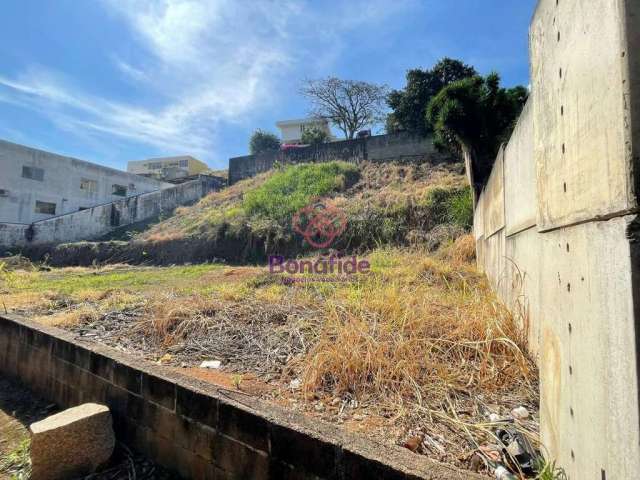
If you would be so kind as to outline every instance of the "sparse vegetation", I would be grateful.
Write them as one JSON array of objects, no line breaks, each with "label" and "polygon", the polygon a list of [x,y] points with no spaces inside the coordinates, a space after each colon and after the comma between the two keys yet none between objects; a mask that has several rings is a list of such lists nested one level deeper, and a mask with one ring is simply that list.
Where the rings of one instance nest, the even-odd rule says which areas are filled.
[{"label": "sparse vegetation", "polygon": [[[516,320],[502,307],[473,266],[473,239],[467,235],[443,246],[434,254],[419,248],[380,247],[366,254],[373,273],[337,283],[285,283],[259,266],[234,267],[207,265],[157,268],[120,266],[55,269],[51,271],[12,269],[10,282],[2,287],[2,295],[10,310],[35,316],[39,321],[62,326],[166,364],[196,367],[202,359],[221,359],[231,387],[244,389],[256,375],[267,386],[261,396],[313,414],[322,402],[324,419],[365,425],[368,433],[401,444],[407,436],[420,432],[435,442],[419,451],[436,459],[464,466],[475,444],[491,438],[486,422],[487,411],[501,414],[523,403],[536,412],[537,392],[536,368],[525,353],[525,340]],[[302,389],[292,391],[288,384],[298,378]],[[526,427],[535,436],[535,417]],[[370,423],[353,419],[358,416],[377,421]]]},{"label": "sparse vegetation", "polygon": [[342,162],[292,166],[243,181],[225,190],[211,194],[194,206],[178,209],[173,217],[153,226],[133,241],[149,243],[149,250],[162,247],[162,243],[190,239],[208,242],[206,247],[229,245],[227,249],[218,248],[222,257],[228,252],[235,256],[227,258],[236,261],[263,261],[268,254],[294,255],[310,251],[309,246],[291,229],[291,220],[295,211],[319,197],[345,212],[348,219],[347,229],[332,246],[337,249],[348,251],[362,251],[382,245],[426,245],[433,249],[459,235],[469,228],[472,214],[471,201],[458,165],[438,165],[362,164],[358,166]]}]

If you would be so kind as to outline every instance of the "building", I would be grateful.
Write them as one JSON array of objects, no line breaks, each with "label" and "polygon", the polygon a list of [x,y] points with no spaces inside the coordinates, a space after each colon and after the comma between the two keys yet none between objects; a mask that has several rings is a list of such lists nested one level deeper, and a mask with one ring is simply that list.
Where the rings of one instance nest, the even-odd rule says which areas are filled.
[{"label": "building", "polygon": [[152,158],[149,159],[136,161],[129,161],[127,167],[127,172],[148,177],[152,177],[160,180],[169,181],[192,176],[208,171],[209,167],[203,162],[191,156],[176,156],[172,157]]},{"label": "building", "polygon": [[29,224],[33,222],[89,208],[116,200],[161,189],[173,185],[150,178],[147,178],[85,161],[48,152],[0,140],[0,222]]},{"label": "building", "polygon": [[327,133],[330,140],[333,140],[328,120],[320,118],[305,118],[307,119],[302,119],[282,121],[277,122],[276,125],[280,130],[283,144],[298,144],[302,143],[301,139],[304,131],[309,128],[315,127]]}]

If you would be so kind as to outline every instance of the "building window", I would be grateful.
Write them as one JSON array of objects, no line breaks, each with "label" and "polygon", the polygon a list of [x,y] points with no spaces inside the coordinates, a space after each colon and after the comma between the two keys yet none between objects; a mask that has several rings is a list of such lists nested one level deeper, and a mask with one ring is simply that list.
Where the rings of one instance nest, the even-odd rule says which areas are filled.
[{"label": "building window", "polygon": [[44,170],[40,168],[27,166],[22,166],[22,177],[25,178],[39,181],[43,181],[44,177]]},{"label": "building window", "polygon": [[161,169],[162,168],[162,164],[158,162],[154,162],[152,163],[148,163],[147,166],[148,169],[153,170]]},{"label": "building window", "polygon": [[9,191],[5,189],[0,189],[0,197],[5,197],[9,196]]},{"label": "building window", "polygon": [[122,185],[114,184],[112,186],[112,193],[113,195],[122,196],[126,196],[127,194],[127,187]]},{"label": "building window", "polygon": [[80,189],[89,193],[95,193],[97,190],[97,182],[96,180],[86,179],[81,179],[80,185]]},{"label": "building window", "polygon": [[179,161],[179,166],[182,167],[188,167],[188,160],[186,159],[184,159]]},{"label": "building window", "polygon": [[56,213],[56,203],[45,202],[41,201],[36,201],[35,208],[35,213],[53,215],[57,214]]}]

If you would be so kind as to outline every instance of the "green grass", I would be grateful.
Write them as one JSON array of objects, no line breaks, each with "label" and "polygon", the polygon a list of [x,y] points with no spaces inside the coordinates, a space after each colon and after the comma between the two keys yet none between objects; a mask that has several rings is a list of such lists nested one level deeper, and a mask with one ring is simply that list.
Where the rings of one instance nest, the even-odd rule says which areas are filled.
[{"label": "green grass", "polygon": [[35,271],[16,273],[0,268],[0,284],[3,283],[12,290],[26,292],[56,291],[61,294],[68,295],[81,291],[92,290],[99,291],[125,288],[135,290],[154,285],[168,285],[183,281],[193,280],[210,271],[221,268],[221,265],[211,264],[195,265],[154,268],[134,268],[75,272],[71,269],[62,273],[52,273]]},{"label": "green grass", "polygon": [[454,224],[466,229],[470,229],[473,223],[473,211],[470,187],[458,188],[448,188],[436,187],[429,192],[426,200],[427,204],[432,210],[434,216],[438,223],[449,223]]},{"label": "green grass", "polygon": [[10,475],[11,480],[19,480],[28,479],[30,476],[31,467],[30,456],[30,439],[26,438],[12,451],[3,456],[0,456],[0,474],[4,473]]},{"label": "green grass", "polygon": [[290,166],[272,176],[261,186],[246,193],[243,202],[243,208],[248,215],[279,221],[286,221],[299,209],[309,204],[313,199],[322,197],[334,192],[342,191],[355,182],[359,175],[358,169],[355,165],[336,161],[327,163]]}]

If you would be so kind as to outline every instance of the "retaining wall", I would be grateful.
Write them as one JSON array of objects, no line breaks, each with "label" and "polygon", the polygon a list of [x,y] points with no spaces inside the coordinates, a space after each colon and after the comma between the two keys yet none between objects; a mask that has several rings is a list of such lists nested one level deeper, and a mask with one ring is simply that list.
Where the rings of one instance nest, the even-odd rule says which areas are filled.
[{"label": "retaining wall", "polygon": [[420,138],[404,133],[373,136],[357,139],[325,143],[320,145],[297,148],[292,148],[282,151],[267,152],[262,154],[230,158],[229,163],[229,184],[234,183],[244,178],[248,178],[269,170],[276,164],[314,163],[341,160],[356,163],[363,161],[384,161],[395,160],[403,162],[426,162],[435,163],[452,160],[449,154],[439,152],[435,149],[432,138]]},{"label": "retaining wall", "polygon": [[28,224],[0,223],[0,248],[8,249],[18,247],[63,243],[99,238],[119,228],[169,213],[179,206],[193,203],[208,193],[222,188],[222,184],[218,177],[200,176],[198,179],[153,192],[138,195],[71,213]]},{"label": "retaining wall", "polygon": [[532,94],[507,145],[500,151],[488,183],[478,199],[473,223],[480,266],[499,295],[512,310],[522,313],[530,344],[541,370],[541,435],[551,457],[565,468],[571,479],[636,479],[640,470],[640,421],[638,395],[638,334],[640,283],[638,204],[640,124],[639,40],[640,4],[637,0],[540,0],[530,30]]},{"label": "retaining wall", "polygon": [[383,446],[347,433],[327,424],[266,404],[240,392],[222,389],[184,376],[171,369],[136,360],[110,348],[81,342],[68,333],[11,316],[0,316],[0,374],[18,379],[47,399],[65,408],[88,402],[108,404],[113,414],[116,437],[184,478],[221,480],[354,479],[414,480],[421,479],[483,479],[479,476],[441,465],[399,447]]}]

